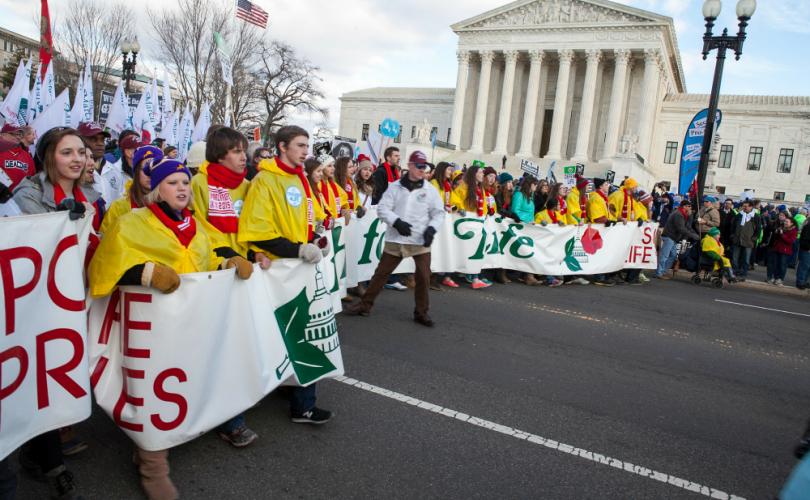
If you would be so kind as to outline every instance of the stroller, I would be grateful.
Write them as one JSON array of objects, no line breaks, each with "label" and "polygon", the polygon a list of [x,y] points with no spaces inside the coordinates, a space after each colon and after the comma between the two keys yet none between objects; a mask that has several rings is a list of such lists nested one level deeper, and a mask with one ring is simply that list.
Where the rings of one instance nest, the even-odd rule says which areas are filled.
[{"label": "stroller", "polygon": [[687,249],[679,257],[681,268],[685,269],[693,273],[690,279],[692,283],[698,285],[704,282],[710,282],[716,288],[723,288],[724,286],[722,269],[715,271],[714,266],[715,262],[705,257],[700,251],[700,242],[690,242]]}]

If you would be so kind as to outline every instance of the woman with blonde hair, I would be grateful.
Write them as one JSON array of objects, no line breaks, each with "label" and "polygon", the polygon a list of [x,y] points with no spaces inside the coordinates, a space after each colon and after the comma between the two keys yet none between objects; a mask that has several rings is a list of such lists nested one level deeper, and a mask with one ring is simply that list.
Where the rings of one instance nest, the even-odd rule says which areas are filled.
[{"label": "woman with blonde hair", "polygon": [[[495,206],[488,203],[486,194],[483,186],[484,174],[484,170],[477,166],[470,166],[464,175],[462,181],[452,193],[452,203],[462,216],[466,216],[468,211],[472,215],[480,218],[484,218],[495,214]],[[480,274],[469,274],[464,277],[471,285],[473,289],[482,289],[491,286],[491,283],[481,278]]]}]

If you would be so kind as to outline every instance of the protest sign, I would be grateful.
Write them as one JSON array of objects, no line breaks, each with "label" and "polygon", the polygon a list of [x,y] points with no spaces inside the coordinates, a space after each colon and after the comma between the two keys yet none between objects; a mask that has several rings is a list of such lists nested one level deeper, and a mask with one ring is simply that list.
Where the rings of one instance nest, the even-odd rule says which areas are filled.
[{"label": "protest sign", "polygon": [[538,179],[539,179],[539,166],[530,161],[526,159],[522,159],[520,165],[521,170]]}]

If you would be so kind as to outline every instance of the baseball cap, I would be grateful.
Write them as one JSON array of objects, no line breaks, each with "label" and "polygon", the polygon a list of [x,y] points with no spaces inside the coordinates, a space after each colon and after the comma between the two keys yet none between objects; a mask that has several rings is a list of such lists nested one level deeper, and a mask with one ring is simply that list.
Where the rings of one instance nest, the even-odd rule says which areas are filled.
[{"label": "baseball cap", "polygon": [[409,157],[408,162],[409,164],[413,164],[417,168],[423,169],[428,165],[427,156],[422,152],[417,150],[412,153]]},{"label": "baseball cap", "polygon": [[119,142],[119,147],[121,150],[130,149],[134,149],[142,146],[139,135],[132,134],[127,136]]},{"label": "baseball cap", "polygon": [[110,138],[110,134],[101,127],[101,125],[95,122],[80,122],[77,128],[77,132],[84,137],[92,137],[99,134],[103,134],[106,138]]},{"label": "baseball cap", "polygon": [[3,125],[2,129],[0,129],[0,133],[10,133],[8,134],[14,133],[19,131],[24,127],[10,123],[7,123]]}]

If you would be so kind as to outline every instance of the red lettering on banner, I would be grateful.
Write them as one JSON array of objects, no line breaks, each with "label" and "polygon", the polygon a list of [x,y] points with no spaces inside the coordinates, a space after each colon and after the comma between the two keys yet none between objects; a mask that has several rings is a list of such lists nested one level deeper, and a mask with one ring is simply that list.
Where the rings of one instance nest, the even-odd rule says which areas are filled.
[{"label": "red lettering on banner", "polygon": [[187,381],[187,377],[184,371],[179,368],[171,368],[161,372],[155,379],[153,388],[156,396],[160,400],[176,404],[178,407],[178,415],[174,420],[167,422],[162,419],[159,414],[152,414],[150,417],[152,423],[158,430],[167,431],[175,429],[185,420],[188,409],[188,405],[186,400],[182,395],[165,391],[163,384],[168,377],[173,377],[177,378],[179,382],[183,383]]},{"label": "red lettering on banner", "polygon": [[0,385],[0,407],[3,400],[18,389],[24,379],[28,369],[28,356],[26,350],[19,346],[14,346],[0,353],[0,384],[2,384],[3,364],[10,359],[17,359],[19,366],[19,371],[15,379],[8,385],[4,387]]},{"label": "red lettering on banner", "polygon": [[126,421],[122,419],[122,414],[125,404],[142,407],[144,403],[143,398],[133,396],[128,393],[127,386],[127,378],[140,379],[145,379],[145,372],[142,370],[136,370],[122,367],[122,389],[113,411],[113,418],[115,422],[119,427],[131,430],[137,432],[143,432],[143,424]]},{"label": "red lettering on banner", "polygon": [[136,358],[144,358],[148,359],[150,355],[149,349],[130,348],[130,330],[151,331],[151,322],[141,321],[134,321],[130,319],[130,306],[132,302],[151,303],[152,296],[150,294],[134,293],[124,293],[124,312],[123,325],[124,341],[123,352],[124,356]]},{"label": "red lettering on banner", "polygon": [[652,255],[653,251],[651,246],[641,246],[635,245],[630,247],[629,254],[625,262],[627,264],[636,264],[640,263],[647,264],[652,262]]},{"label": "red lettering on banner", "polygon": [[[86,391],[67,374],[76,368],[84,357],[84,345],[81,335],[73,329],[60,328],[44,332],[36,337],[36,373],[38,410],[49,406],[49,399],[47,377],[49,376],[73,396],[78,399],[86,395]],[[49,369],[47,368],[45,348],[47,342],[60,339],[69,341],[73,347],[73,355],[71,359],[61,366]]]},{"label": "red lettering on banner", "polygon": [[107,365],[109,360],[106,356],[101,356],[98,361],[92,373],[90,378],[91,388],[95,390],[95,388]]},{"label": "red lettering on banner", "polygon": [[[6,335],[9,335],[15,331],[15,301],[33,291],[41,275],[42,262],[42,258],[35,248],[28,247],[17,247],[0,250],[0,274],[2,274],[2,282],[4,299],[5,315],[5,325]],[[11,262],[17,259],[28,259],[33,264],[34,270],[33,276],[30,282],[20,286],[15,286]]]},{"label": "red lettering on banner", "polygon": [[78,239],[75,234],[66,237],[59,242],[56,247],[49,265],[47,281],[47,287],[48,293],[52,301],[59,307],[68,311],[78,312],[83,311],[85,307],[85,303],[84,299],[80,300],[71,299],[62,294],[57,285],[56,280],[55,273],[59,258],[68,249],[74,246],[78,246]]},{"label": "red lettering on banner", "polygon": [[120,313],[118,312],[118,308],[120,301],[120,291],[117,287],[111,295],[105,313],[98,339],[99,344],[106,345],[109,341],[109,339],[113,322],[120,322]]}]

